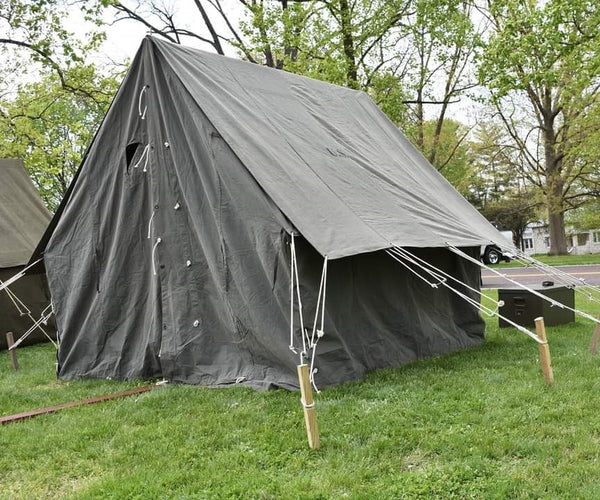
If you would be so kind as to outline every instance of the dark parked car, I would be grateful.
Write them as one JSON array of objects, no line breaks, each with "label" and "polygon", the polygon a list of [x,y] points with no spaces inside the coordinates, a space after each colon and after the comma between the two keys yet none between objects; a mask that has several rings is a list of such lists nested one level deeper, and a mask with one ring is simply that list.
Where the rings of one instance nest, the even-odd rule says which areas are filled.
[{"label": "dark parked car", "polygon": [[508,254],[502,251],[500,247],[492,244],[484,247],[482,252],[481,259],[486,265],[494,265],[499,263],[503,260],[507,262],[511,262],[511,256]]}]

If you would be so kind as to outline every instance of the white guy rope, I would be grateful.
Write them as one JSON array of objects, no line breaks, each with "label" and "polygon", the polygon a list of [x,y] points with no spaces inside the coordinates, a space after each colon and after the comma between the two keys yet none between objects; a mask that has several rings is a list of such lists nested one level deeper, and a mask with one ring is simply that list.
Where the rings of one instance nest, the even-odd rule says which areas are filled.
[{"label": "white guy rope", "polygon": [[[437,288],[440,284],[445,287],[453,293],[457,295],[480,311],[491,317],[499,317],[515,328],[528,336],[540,344],[544,343],[538,336],[526,328],[499,314],[498,310],[495,310],[468,296],[450,285],[445,279],[437,283],[430,282],[419,275],[416,270],[405,264],[406,268],[429,284],[433,288]],[[426,261],[422,261],[429,267],[418,266],[425,272],[438,280],[440,274],[447,274]],[[404,257],[414,262],[415,256],[404,249],[401,250],[409,257]],[[465,283],[452,276],[453,280],[465,287],[472,289]],[[402,264],[401,259],[390,252],[387,253]],[[488,299],[500,306],[501,303],[490,298]],[[394,247],[396,251],[400,247]]]},{"label": "white guy rope", "polygon": [[[417,272],[412,268],[402,259],[396,256],[391,249],[387,249],[386,253],[410,271],[416,276],[433,288],[438,288],[439,285],[444,283],[447,280],[442,276],[424,267],[415,261],[411,259],[406,259],[410,261],[417,267],[421,269],[431,276],[435,278],[436,282],[431,282],[425,277]],[[400,247],[395,247],[393,248],[397,249]]]},{"label": "white guy rope", "polygon": [[27,270],[39,263],[43,258],[44,257],[41,257],[35,261],[10,278],[2,283],[0,283],[0,291],[2,291],[13,283],[17,281],[25,275]]},{"label": "white guy rope", "polygon": [[290,342],[289,347],[295,354],[299,354],[294,343],[294,292],[296,292],[298,304],[299,315],[302,343],[302,350],[300,353],[300,365],[304,362],[303,357],[307,357],[307,342],[304,324],[302,303],[300,294],[299,279],[297,264],[297,260],[295,244],[295,236],[293,232],[291,235],[290,250],[291,257],[290,276],[291,280],[290,289]]},{"label": "white guy rope", "polygon": [[470,256],[455,246],[448,244],[448,248],[454,253],[471,262],[472,262],[504,279],[533,294],[548,302],[553,306],[569,310],[580,316],[590,320],[597,324],[600,324],[600,319],[594,317],[584,312],[565,305],[547,296],[512,279],[506,275],[484,264],[480,261]]},{"label": "white guy rope", "polygon": [[[34,320],[34,324],[8,349],[10,350],[14,349],[19,345],[36,329],[40,329],[49,340],[53,344],[55,348],[59,348],[56,343],[41,326],[42,323],[46,324],[48,320],[53,313],[53,309],[45,314],[44,316],[43,313],[37,321]],[[48,307],[43,310],[47,311]]]},{"label": "white guy rope", "polygon": [[[324,260],[315,314],[315,318],[311,338],[310,347],[312,351],[309,376],[311,383],[316,393],[321,393],[316,384],[313,376],[317,373],[318,369],[314,367],[316,355],[316,349],[319,339],[324,336],[324,325],[325,303],[326,294],[327,274],[328,257],[325,255]],[[320,329],[317,329],[317,322],[319,318],[320,313],[321,319]]]},{"label": "white guy rope", "polygon": [[596,286],[588,284],[585,279],[576,277],[562,270],[539,261],[521,251],[517,251],[515,260],[526,266],[540,271],[549,277],[557,280],[562,284],[571,288],[591,301],[600,304],[600,298],[592,294],[600,294],[600,288]]},{"label": "white guy rope", "polygon": [[498,308],[502,307],[505,303],[502,301],[498,301],[487,295],[482,292],[481,289],[473,287],[469,285],[441,269],[437,268],[430,263],[405,249],[399,247],[395,247],[388,250],[388,253],[393,252],[408,260],[417,261],[423,265],[434,270],[445,277],[457,283],[463,287],[479,295],[481,299],[485,299],[493,303]]},{"label": "white guy rope", "polygon": [[[20,316],[23,316],[31,313],[28,307],[20,300],[18,296],[7,287],[5,290],[9,298],[17,310]],[[2,284],[2,280],[0,280],[0,284]]]}]

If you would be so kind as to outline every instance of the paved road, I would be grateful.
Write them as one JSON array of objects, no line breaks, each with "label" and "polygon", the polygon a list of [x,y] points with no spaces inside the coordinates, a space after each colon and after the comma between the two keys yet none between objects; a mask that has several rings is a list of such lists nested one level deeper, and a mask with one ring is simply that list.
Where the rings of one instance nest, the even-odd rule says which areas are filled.
[{"label": "paved road", "polygon": [[[560,284],[558,280],[548,276],[538,269],[532,268],[495,268],[491,267],[500,273],[522,284],[529,286],[541,286],[542,282],[548,280],[554,281],[556,285]],[[583,278],[587,284],[594,285],[600,285],[600,265],[581,265],[577,266],[557,266],[557,268],[572,275],[577,278]],[[516,287],[516,285],[490,271],[482,270],[482,284],[483,288],[511,288]]]}]

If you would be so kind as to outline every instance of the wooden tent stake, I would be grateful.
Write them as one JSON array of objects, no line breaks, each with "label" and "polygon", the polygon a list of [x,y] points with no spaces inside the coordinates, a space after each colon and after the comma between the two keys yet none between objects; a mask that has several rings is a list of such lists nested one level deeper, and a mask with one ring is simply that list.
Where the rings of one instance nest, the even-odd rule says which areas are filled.
[{"label": "wooden tent stake", "polygon": [[535,318],[536,330],[537,335],[543,343],[539,345],[539,349],[542,369],[545,380],[548,385],[554,385],[554,378],[551,363],[550,353],[546,334],[544,321],[543,317]]},{"label": "wooden tent stake", "polygon": [[[596,324],[596,326],[591,339],[590,350],[591,355],[595,355],[597,347],[598,342],[600,339],[600,324]],[[597,318],[600,319],[600,313]]]},{"label": "wooden tent stake", "polygon": [[316,416],[309,374],[309,367],[305,363],[297,366],[300,385],[302,402],[304,410],[305,422],[307,432],[308,442],[311,449],[319,449],[320,445],[318,427],[316,419]]},{"label": "wooden tent stake", "polygon": [[14,370],[14,371],[18,371],[19,367],[16,349],[11,349],[11,348],[14,344],[14,339],[13,332],[7,332],[6,334],[7,348],[10,355],[12,366]]}]

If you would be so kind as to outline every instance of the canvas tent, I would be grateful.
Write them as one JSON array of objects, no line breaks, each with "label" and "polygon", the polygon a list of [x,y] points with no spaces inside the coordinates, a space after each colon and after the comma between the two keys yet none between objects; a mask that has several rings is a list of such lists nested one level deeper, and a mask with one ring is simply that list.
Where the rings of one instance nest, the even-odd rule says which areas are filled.
[{"label": "canvas tent", "polygon": [[59,333],[59,376],[66,379],[82,376],[122,378],[153,377],[209,385],[243,382],[254,387],[298,387],[295,368],[302,345],[301,315],[306,330],[316,329],[320,339],[314,360],[315,382],[325,386],[357,378],[367,371],[482,343],[484,324],[475,308],[443,287],[433,288],[388,254],[387,249],[405,248],[472,288],[460,288],[467,298],[479,287],[479,268],[448,250],[452,246],[478,257],[480,245],[501,240],[502,236],[443,179],[364,93],[147,37],[141,47],[64,200],[37,250],[44,255]]},{"label": "canvas tent", "polygon": [[[0,282],[6,282],[27,264],[36,246],[49,223],[51,216],[28,176],[22,161],[14,159],[0,159]],[[6,289],[0,291],[0,349],[6,349],[6,340],[5,333],[11,331],[16,339],[27,331],[32,325],[32,318],[37,319],[42,311],[49,303],[49,295],[44,273],[36,273],[27,276],[19,280]],[[28,344],[48,340],[41,330],[37,329],[23,343]]]}]

